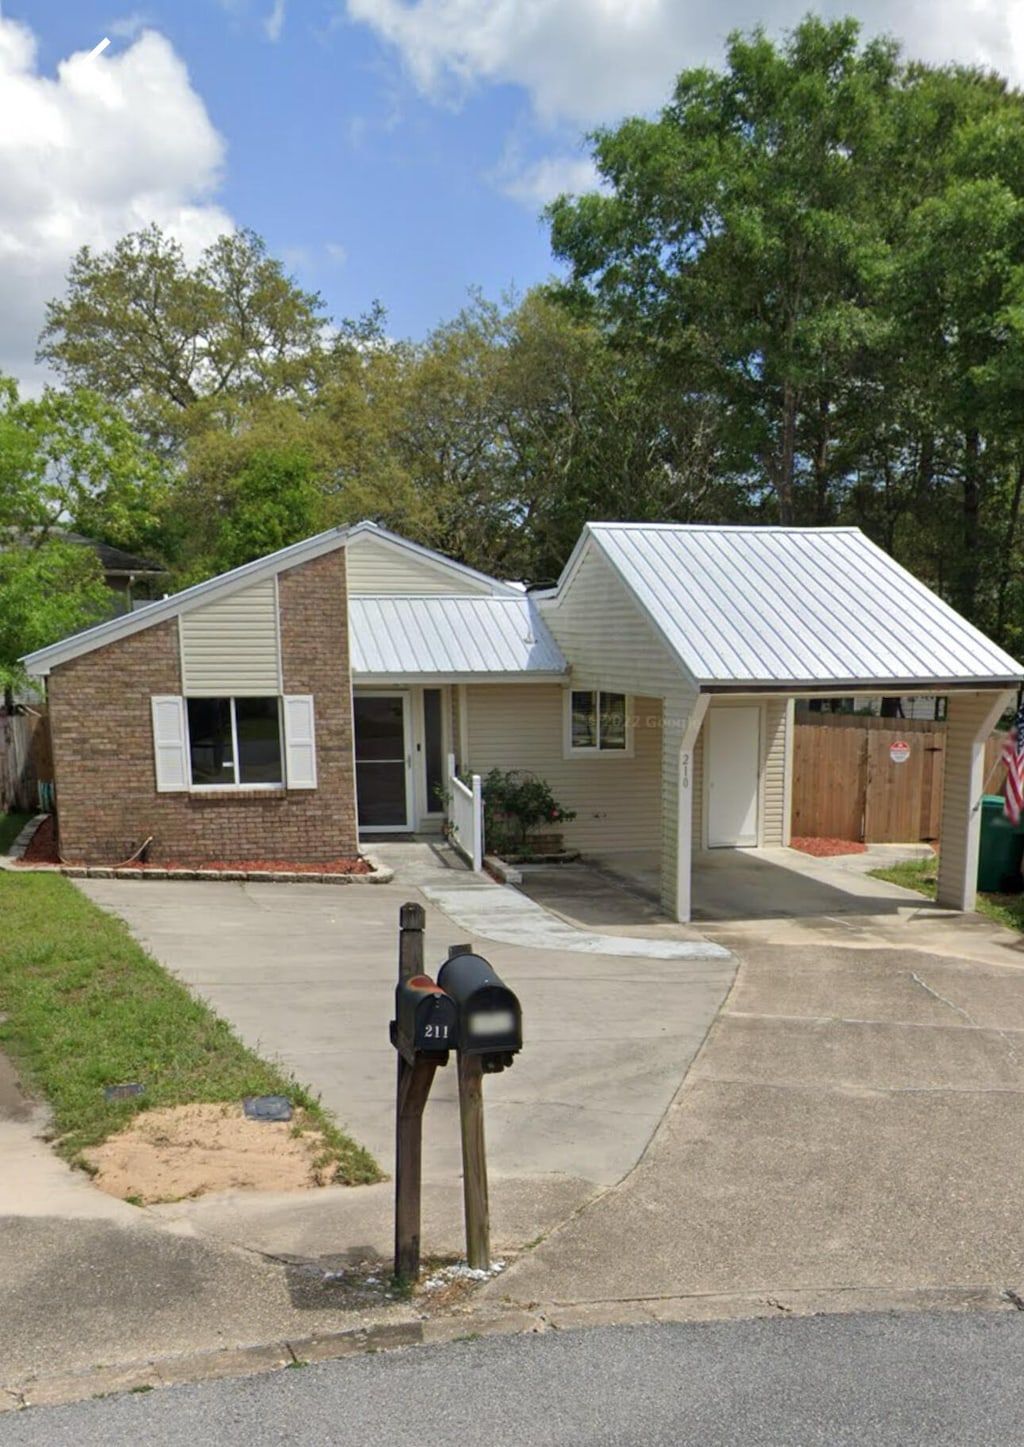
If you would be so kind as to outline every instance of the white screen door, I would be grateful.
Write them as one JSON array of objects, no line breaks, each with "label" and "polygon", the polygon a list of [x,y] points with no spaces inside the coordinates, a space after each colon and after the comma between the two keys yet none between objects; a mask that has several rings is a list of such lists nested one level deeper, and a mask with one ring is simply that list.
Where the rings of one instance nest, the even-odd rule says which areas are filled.
[{"label": "white screen door", "polygon": [[756,846],[758,841],[759,760],[760,744],[760,707],[711,708],[707,716],[707,840],[709,848]]}]

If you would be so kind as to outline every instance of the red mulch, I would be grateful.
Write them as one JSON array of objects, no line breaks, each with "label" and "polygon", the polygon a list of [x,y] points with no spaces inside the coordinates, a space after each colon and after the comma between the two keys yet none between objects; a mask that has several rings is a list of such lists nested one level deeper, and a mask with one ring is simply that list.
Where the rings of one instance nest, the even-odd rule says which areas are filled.
[{"label": "red mulch", "polygon": [[[318,863],[297,863],[286,860],[272,859],[202,862],[165,861],[148,863],[113,861],[109,863],[122,867],[137,869],[143,872],[154,869],[188,869],[285,872],[319,874],[364,874],[372,872],[370,866],[362,859],[341,858]],[[48,815],[34,834],[20,863],[59,865],[54,818]]]},{"label": "red mulch", "polygon": [[867,848],[864,843],[835,838],[819,837],[793,837],[790,842],[792,848],[816,857],[831,857],[841,855],[865,853]]},{"label": "red mulch", "polygon": [[55,823],[52,816],[47,816],[40,825],[33,835],[20,862],[27,864],[58,864]]}]

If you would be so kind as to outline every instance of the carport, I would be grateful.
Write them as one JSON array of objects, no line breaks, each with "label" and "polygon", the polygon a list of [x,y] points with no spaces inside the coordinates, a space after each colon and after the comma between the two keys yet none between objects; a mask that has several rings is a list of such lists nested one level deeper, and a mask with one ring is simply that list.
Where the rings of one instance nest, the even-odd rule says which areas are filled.
[{"label": "carport", "polygon": [[555,591],[538,599],[544,619],[572,665],[572,690],[613,691],[662,701],[660,878],[662,906],[679,922],[689,921],[694,906],[692,859],[706,851],[771,849],[789,845],[795,701],[803,697],[943,696],[948,700],[938,900],[963,911],[974,905],[985,742],[1016,694],[1024,668],[855,528],[721,527],[608,523],[588,525]]}]

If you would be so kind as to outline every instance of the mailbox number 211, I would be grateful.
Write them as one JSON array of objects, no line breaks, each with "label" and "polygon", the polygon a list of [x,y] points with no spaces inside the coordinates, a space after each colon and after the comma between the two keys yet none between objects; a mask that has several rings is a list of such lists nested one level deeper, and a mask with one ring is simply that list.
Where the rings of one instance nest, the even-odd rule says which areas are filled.
[{"label": "mailbox number 211", "polygon": [[424,1028],[425,1038],[430,1039],[447,1039],[449,1034],[449,1026],[446,1024],[435,1024],[427,1023]]}]

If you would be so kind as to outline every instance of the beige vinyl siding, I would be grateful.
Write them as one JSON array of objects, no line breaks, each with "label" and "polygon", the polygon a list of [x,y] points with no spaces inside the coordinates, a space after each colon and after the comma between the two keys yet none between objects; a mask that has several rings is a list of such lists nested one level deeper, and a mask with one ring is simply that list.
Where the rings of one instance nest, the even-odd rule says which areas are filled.
[{"label": "beige vinyl siding", "polygon": [[281,691],[280,654],[276,582],[273,577],[181,615],[180,623],[183,687],[185,694],[214,696],[273,695]]},{"label": "beige vinyl siding", "polygon": [[492,768],[528,770],[547,781],[560,805],[575,811],[578,818],[558,827],[569,847],[595,851],[653,850],[659,847],[661,836],[661,701],[649,698],[632,699],[633,755],[627,756],[564,757],[564,689],[556,684],[542,685],[471,685],[466,689],[471,770],[485,776]]},{"label": "beige vinyl siding", "polygon": [[762,803],[759,844],[763,847],[778,847],[788,842],[787,799],[787,756],[789,703],[785,697],[771,699],[764,704],[762,735],[763,742]]},{"label": "beige vinyl siding", "polygon": [[938,902],[954,908],[972,909],[975,901],[980,815],[978,807],[984,788],[984,754],[985,740],[998,721],[999,714],[1012,700],[1011,693],[989,692],[953,694],[948,697],[937,897]]},{"label": "beige vinyl siding", "polygon": [[357,537],[346,545],[347,580],[349,594],[395,594],[488,595],[491,591],[485,583],[479,582],[460,570],[433,563],[400,546],[367,537]]},{"label": "beige vinyl siding", "polygon": [[663,904],[673,915],[676,911],[677,847],[679,822],[680,744],[697,695],[696,686],[686,677],[679,662],[614,569],[592,543],[586,547],[572,577],[558,601],[538,601],[547,625],[572,667],[572,687],[617,690],[638,697],[660,698],[663,704],[661,737],[661,859]]}]

